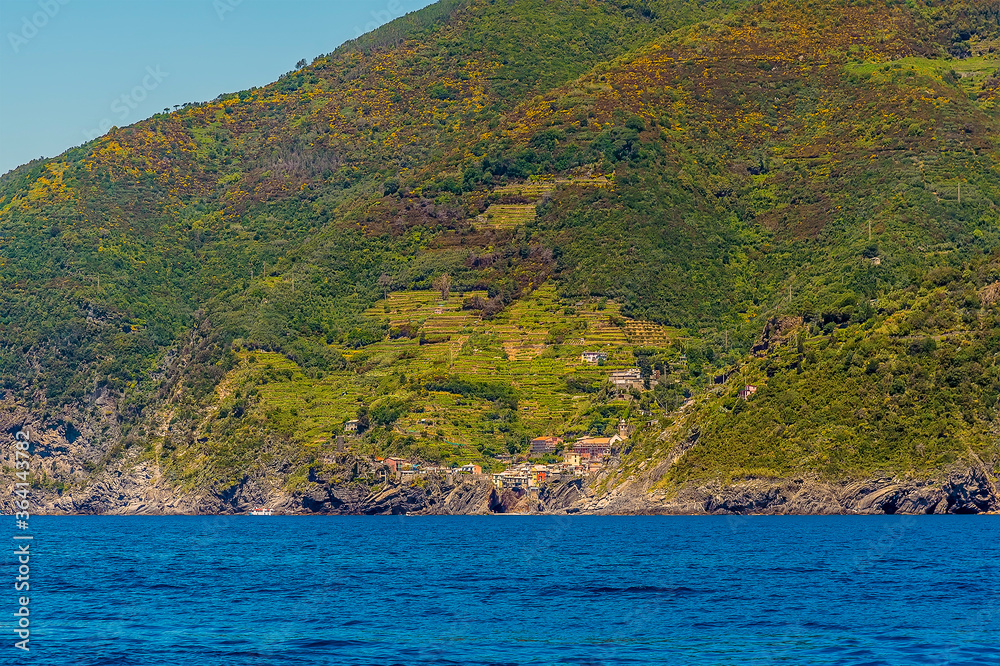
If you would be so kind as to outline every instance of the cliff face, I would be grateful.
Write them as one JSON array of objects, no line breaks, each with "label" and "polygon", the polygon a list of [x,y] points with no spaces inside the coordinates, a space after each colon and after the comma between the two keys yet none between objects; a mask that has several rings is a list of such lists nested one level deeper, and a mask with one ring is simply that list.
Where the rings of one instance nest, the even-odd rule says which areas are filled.
[{"label": "cliff face", "polygon": [[[594,493],[580,480],[551,484],[531,494],[518,490],[497,490],[488,478],[474,478],[458,474],[441,477],[429,476],[416,483],[372,482],[370,476],[343,481],[315,477],[301,489],[289,490],[284,483],[284,476],[277,470],[260,470],[247,474],[235,484],[217,491],[187,490],[164,478],[160,466],[135,454],[96,472],[84,482],[70,486],[46,486],[31,489],[32,513],[55,515],[115,515],[232,514],[245,513],[256,507],[267,507],[279,514],[380,515],[416,514],[431,515],[476,515],[496,513],[552,513],[576,509]],[[49,448],[59,439],[50,433],[34,446],[34,456],[41,456],[43,465]],[[369,461],[344,455],[340,461],[344,467],[367,471]],[[14,512],[13,496],[0,497],[0,512]],[[13,445],[5,454],[13,456]]]},{"label": "cliff face", "polygon": [[898,514],[974,514],[1000,511],[1000,498],[995,481],[982,467],[955,467],[940,481],[882,478],[857,481],[827,482],[814,479],[763,479],[746,481],[730,485],[714,482],[688,487],[673,493],[654,489],[653,475],[627,482],[614,490],[595,498],[580,507],[583,512],[626,514],[741,514],[799,515]]},{"label": "cliff face", "polygon": [[[835,483],[811,479],[755,480],[726,485],[716,482],[687,487],[674,494],[655,488],[662,468],[628,481],[605,493],[580,479],[546,485],[536,492],[495,489],[490,481],[456,475],[447,479],[430,477],[413,484],[388,482],[382,484],[319,482],[300,492],[283,489],[279,474],[250,476],[220,493],[186,493],[162,480],[155,466],[143,461],[127,467],[121,465],[103,472],[86,486],[59,491],[50,488],[34,491],[35,512],[47,514],[240,514],[264,505],[279,514],[380,515],[483,515],[503,513],[534,514],[636,514],[697,515],[974,514],[1000,511],[1000,494],[992,477],[982,468],[954,468],[941,482],[884,478]],[[0,499],[0,508],[6,513],[13,511],[10,498]]]},{"label": "cliff face", "polygon": [[[44,514],[241,514],[261,505],[281,514],[380,515],[419,515],[556,514],[656,514],[695,515],[974,514],[1000,511],[1000,494],[996,480],[983,463],[957,464],[933,478],[912,479],[891,477],[830,481],[815,478],[755,479],[728,484],[712,481],[664,489],[664,480],[699,440],[697,429],[677,442],[666,457],[641,473],[632,472],[616,459],[599,477],[549,484],[532,493],[509,489],[497,490],[488,479],[456,475],[422,478],[418,483],[374,482],[372,461],[349,454],[337,455],[337,469],[354,469],[354,479],[312,474],[304,486],[289,491],[284,470],[259,466],[225,489],[187,488],[165,477],[158,463],[136,451],[114,458],[101,453],[101,438],[121,437],[112,418],[100,428],[77,429],[55,418],[45,422],[34,419],[30,413],[11,404],[0,425],[10,436],[24,428],[32,433],[33,468],[38,469],[43,482],[32,490],[33,512]],[[92,402],[99,413],[113,414],[108,397],[99,393]],[[13,513],[13,495],[0,496],[0,512]],[[12,437],[0,446],[3,457],[13,460],[14,442]],[[74,479],[71,483],[46,482],[50,478]]]}]

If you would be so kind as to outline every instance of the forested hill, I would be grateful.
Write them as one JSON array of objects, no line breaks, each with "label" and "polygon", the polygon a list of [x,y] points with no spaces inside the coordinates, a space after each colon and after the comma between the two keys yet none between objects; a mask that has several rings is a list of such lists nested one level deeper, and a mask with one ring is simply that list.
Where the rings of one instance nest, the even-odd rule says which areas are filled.
[{"label": "forested hill", "polygon": [[[603,435],[623,419],[637,425],[612,485],[664,458],[672,462],[651,482],[672,491],[697,483],[809,475],[825,479],[939,477],[957,466],[996,476],[1000,338],[994,332],[1000,277],[997,152],[1000,2],[593,0],[445,0],[363,36],[262,88],[230,93],[122,128],[50,160],[34,161],[0,177],[0,417],[8,427],[29,423],[44,436],[36,485],[52,498],[82,495],[112,471],[141,469],[152,486],[234,503],[235,489],[257,478],[296,497],[324,485],[359,483],[357,469],[327,450],[351,419],[364,431],[345,446],[352,456],[399,456],[447,466],[473,461],[498,470],[500,456],[524,454],[534,435]],[[609,371],[640,367],[644,384],[622,393],[607,382]],[[603,366],[581,362],[584,350],[607,354]],[[747,384],[758,388],[751,401],[737,395]]]}]

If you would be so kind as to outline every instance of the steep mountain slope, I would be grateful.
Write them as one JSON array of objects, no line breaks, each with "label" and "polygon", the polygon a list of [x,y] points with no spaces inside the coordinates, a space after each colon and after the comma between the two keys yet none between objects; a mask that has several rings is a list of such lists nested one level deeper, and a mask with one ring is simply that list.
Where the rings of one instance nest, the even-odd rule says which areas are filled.
[{"label": "steep mountain slope", "polygon": [[[712,13],[709,9],[663,3],[663,14],[645,16],[624,3],[453,3],[445,21],[414,26],[422,40],[367,52],[347,47],[265,88],[244,91],[121,129],[53,160],[27,165],[4,177],[2,189],[5,246],[4,285],[11,328],[2,363],[8,380],[24,388],[24,347],[45,356],[47,397],[80,396],[97,356],[112,356],[87,350],[92,342],[108,353],[118,343],[131,348],[97,370],[120,388],[143,373],[142,362],[179,336],[197,305],[270,262],[272,271],[289,247],[332,221],[336,207],[435,159],[444,146],[478,135],[482,127],[526,96],[569,79],[643,39]],[[112,333],[130,323],[140,328],[126,342],[111,340]],[[88,332],[84,322],[95,307],[96,318],[113,325]],[[500,39],[517,31],[529,41]]]},{"label": "steep mountain slope", "polygon": [[[389,453],[430,462],[498,464],[496,456],[523,452],[534,434],[602,434],[623,418],[642,422],[614,469],[595,481],[601,492],[657,492],[668,499],[697,485],[808,477],[831,483],[859,479],[940,479],[971,468],[988,488],[978,510],[996,508],[998,344],[993,332],[1000,271],[996,126],[998,3],[722,2],[473,2],[442,3],[363,37],[266,87],[230,95],[124,128],[52,160],[30,164],[0,178],[0,351],[6,424],[30,423],[42,432],[46,464],[36,483],[63,509],[106,510],[143,496],[199,498],[173,505],[212,511],[283,493],[294,503],[323,489],[378,484],[362,462]],[[641,367],[649,388],[622,395],[606,385],[607,370]],[[122,473],[136,484],[119,501],[81,502]],[[338,453],[330,442],[356,416],[369,431]],[[582,350],[601,348],[610,355],[604,368],[579,363]],[[751,401],[736,397],[746,383],[758,387]]]}]

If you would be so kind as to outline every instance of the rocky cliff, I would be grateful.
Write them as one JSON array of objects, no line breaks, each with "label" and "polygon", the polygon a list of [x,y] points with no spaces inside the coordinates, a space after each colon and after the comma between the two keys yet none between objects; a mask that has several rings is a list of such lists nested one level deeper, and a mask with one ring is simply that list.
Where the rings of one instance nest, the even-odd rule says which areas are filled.
[{"label": "rocky cliff", "polygon": [[662,468],[640,478],[625,483],[610,492],[597,496],[580,506],[580,511],[615,514],[768,514],[772,515],[923,514],[974,514],[1000,511],[1000,497],[995,480],[981,467],[954,467],[940,480],[886,478],[833,482],[810,478],[748,480],[730,485],[714,482],[684,488],[676,493],[658,489],[655,482],[663,472]]},{"label": "rocky cliff", "polygon": [[[240,482],[219,492],[187,492],[164,479],[156,465],[134,457],[97,472],[87,483],[72,487],[40,486],[31,490],[35,514],[242,514],[257,506],[265,506],[280,514],[377,515],[481,515],[501,513],[536,514],[660,514],[664,515],[759,514],[783,515],[882,514],[974,514],[1000,511],[1000,495],[995,481],[983,467],[954,467],[941,480],[886,478],[833,482],[810,478],[748,480],[733,484],[713,482],[667,491],[659,483],[669,467],[668,462],[604,491],[600,484],[614,478],[615,468],[596,478],[553,483],[531,492],[509,489],[497,490],[488,478],[457,475],[423,478],[413,484],[388,481],[373,484],[359,478],[346,483],[317,478],[301,489],[287,490],[279,473],[248,474]],[[51,433],[34,450],[44,466],[47,452],[61,440]],[[12,497],[0,498],[0,507],[6,513],[13,511]]]}]

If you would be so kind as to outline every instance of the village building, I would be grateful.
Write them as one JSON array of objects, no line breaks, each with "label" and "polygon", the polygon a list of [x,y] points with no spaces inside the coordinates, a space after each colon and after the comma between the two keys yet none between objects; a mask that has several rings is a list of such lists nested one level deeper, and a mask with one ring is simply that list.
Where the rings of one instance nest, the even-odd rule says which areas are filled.
[{"label": "village building", "polygon": [[586,437],[579,440],[573,445],[573,450],[580,454],[582,460],[600,460],[611,455],[611,452],[614,445],[624,440],[618,435],[611,437]]},{"label": "village building", "polygon": [[405,470],[417,470],[421,468],[421,465],[406,460],[398,457],[387,457],[383,463],[392,471],[398,474],[398,472]]},{"label": "village building", "polygon": [[644,389],[644,384],[641,372],[638,368],[633,368],[627,370],[612,372],[608,378],[618,391],[627,391],[633,388],[640,390]]},{"label": "village building", "polygon": [[619,437],[623,440],[628,440],[634,431],[634,427],[625,420],[620,418],[617,428]]},{"label": "village building", "polygon": [[384,459],[376,458],[376,462],[380,462],[388,472],[390,476],[399,481],[405,477],[410,479],[420,473],[420,465],[405,460],[397,457],[388,457]]},{"label": "village building", "polygon": [[344,432],[357,432],[359,428],[359,422],[357,419],[353,419],[346,422],[344,426]]},{"label": "village building", "polygon": [[499,490],[506,489],[528,488],[531,480],[529,474],[524,472],[512,470],[508,470],[492,476],[494,486]]},{"label": "village building", "polygon": [[473,474],[477,475],[482,474],[482,467],[479,465],[470,463],[457,468],[458,473]]},{"label": "village building", "polygon": [[607,360],[608,354],[604,352],[595,352],[592,351],[588,352],[583,352],[581,356],[581,361],[588,363],[596,364]]},{"label": "village building", "polygon": [[574,450],[568,450],[563,452],[563,463],[568,466],[579,466],[581,463],[581,454]]},{"label": "village building", "polygon": [[738,398],[747,401],[758,391],[757,386],[753,385],[747,385],[738,393]]},{"label": "village building", "polygon": [[558,445],[562,444],[563,440],[554,436],[548,436],[546,437],[539,437],[531,440],[529,454],[532,458],[542,456],[554,452]]}]

